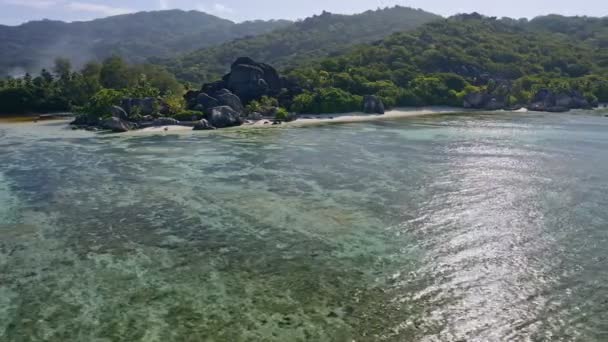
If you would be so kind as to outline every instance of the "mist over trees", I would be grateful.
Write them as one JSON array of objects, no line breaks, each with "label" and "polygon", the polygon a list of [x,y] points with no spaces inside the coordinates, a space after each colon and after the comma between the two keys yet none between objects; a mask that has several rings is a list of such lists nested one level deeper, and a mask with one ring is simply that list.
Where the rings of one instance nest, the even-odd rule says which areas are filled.
[{"label": "mist over trees", "polygon": [[43,68],[51,68],[56,58],[64,57],[70,59],[74,67],[80,67],[92,60],[99,61],[115,55],[120,56],[130,63],[144,63],[149,57],[164,58],[233,40],[237,38],[265,33],[289,25],[290,21],[283,20],[265,21],[253,21],[237,23],[201,12],[193,11],[169,10],[165,11],[143,12],[116,16],[90,21],[68,23],[48,20],[34,21],[17,26],[8,26],[0,25],[0,76],[22,77],[28,72],[33,75]]},{"label": "mist over trees", "polygon": [[70,60],[62,58],[57,59],[52,70],[42,69],[38,76],[34,77],[28,74],[21,78],[8,78],[0,81],[0,113],[9,114],[37,113],[54,112],[77,110],[89,104],[91,99],[101,91],[109,89],[120,95],[118,101],[121,97],[132,96],[146,97],[151,96],[181,96],[183,92],[183,86],[169,73],[161,67],[148,64],[135,65],[127,64],[121,57],[112,56],[101,63],[95,62],[89,62],[79,70],[73,70]]}]

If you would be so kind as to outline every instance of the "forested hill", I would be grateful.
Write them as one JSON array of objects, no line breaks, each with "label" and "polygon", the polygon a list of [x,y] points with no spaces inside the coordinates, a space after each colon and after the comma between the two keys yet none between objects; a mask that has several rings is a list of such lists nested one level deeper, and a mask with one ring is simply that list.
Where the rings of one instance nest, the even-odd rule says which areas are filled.
[{"label": "forested hill", "polygon": [[589,17],[569,17],[558,15],[549,15],[535,18],[528,22],[522,24],[530,30],[538,32],[547,32],[559,34],[579,41],[584,41],[595,47],[604,48],[608,48],[608,17],[599,18]]},{"label": "forested hill", "polygon": [[62,57],[70,59],[73,65],[78,66],[92,60],[101,60],[112,55],[118,55],[132,62],[142,62],[149,57],[168,57],[233,40],[242,37],[265,33],[292,23],[288,21],[264,21],[246,22],[237,24],[205,13],[193,11],[169,10],[167,11],[143,12],[116,16],[84,22],[69,23],[46,20],[30,22],[19,26],[0,26],[0,76],[10,75],[19,76],[26,72],[37,73],[42,68],[52,67],[55,58]]},{"label": "forested hill", "polygon": [[590,101],[608,101],[608,49],[599,47],[593,39],[574,39],[579,31],[560,33],[549,27],[541,28],[538,21],[517,23],[473,14],[458,16],[429,23],[414,31],[397,33],[381,41],[352,48],[349,52],[320,61],[313,66],[296,69],[290,73],[308,92],[295,99],[294,110],[301,112],[327,112],[352,110],[360,106],[361,95],[372,94],[380,95],[388,106],[445,105],[461,106],[465,95],[474,92],[502,93],[498,96],[513,104],[528,104],[536,92],[543,87],[558,91],[577,90],[584,94]]},{"label": "forested hill", "polygon": [[421,10],[397,6],[396,7],[370,11],[355,15],[342,15],[327,13],[312,17],[266,34],[240,39],[220,45],[189,53],[181,57],[167,60],[155,60],[154,62],[165,65],[181,79],[195,83],[208,81],[224,74],[232,61],[238,57],[245,56],[271,64],[281,69],[287,67],[296,66],[315,58],[324,57],[341,51],[348,47],[381,39],[395,32],[410,30],[432,21],[441,19],[440,16]]}]

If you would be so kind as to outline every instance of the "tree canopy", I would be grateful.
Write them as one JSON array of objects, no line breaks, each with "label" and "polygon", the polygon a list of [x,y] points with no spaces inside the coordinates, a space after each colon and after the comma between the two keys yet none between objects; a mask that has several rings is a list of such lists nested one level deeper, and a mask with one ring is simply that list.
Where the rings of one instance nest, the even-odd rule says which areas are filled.
[{"label": "tree canopy", "polygon": [[[308,91],[294,102],[297,108],[318,112],[329,108],[347,111],[359,109],[353,99],[351,107],[334,106],[325,102],[344,103],[341,99],[369,94],[379,95],[388,106],[435,105],[462,105],[462,99],[467,93],[495,87],[499,84],[509,84],[511,102],[526,103],[539,88],[581,90],[588,98],[607,101],[608,79],[608,50],[597,46],[597,39],[580,40],[575,38],[581,30],[572,30],[567,34],[536,28],[537,22],[512,22],[473,14],[456,16],[445,20],[431,22],[414,31],[397,33],[375,43],[357,46],[342,54],[312,62],[307,66],[290,70],[288,74]],[[330,100],[324,94],[340,92],[340,100]],[[594,20],[589,25],[598,25]]]},{"label": "tree canopy", "polygon": [[341,15],[324,12],[323,14],[306,19],[268,33],[239,39],[216,46],[203,49],[172,59],[153,61],[163,64],[180,79],[195,83],[209,82],[221,76],[227,71],[227,67],[238,57],[247,56],[261,62],[267,63],[279,68],[291,67],[304,64],[313,59],[339,53],[352,45],[371,42],[383,38],[392,33],[416,28],[431,21],[441,19],[440,16],[420,10],[397,6],[353,15]]}]

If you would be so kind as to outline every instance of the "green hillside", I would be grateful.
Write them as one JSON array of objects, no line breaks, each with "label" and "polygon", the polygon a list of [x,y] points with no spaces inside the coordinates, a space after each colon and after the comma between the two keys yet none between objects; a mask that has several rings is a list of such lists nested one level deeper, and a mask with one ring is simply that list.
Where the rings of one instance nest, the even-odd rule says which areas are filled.
[{"label": "green hillside", "polygon": [[118,55],[133,63],[143,62],[150,57],[168,57],[233,40],[242,37],[265,33],[290,24],[289,21],[267,21],[246,22],[238,24],[202,12],[192,11],[168,10],[170,11],[142,12],[116,16],[84,22],[67,23],[47,20],[30,22],[19,26],[0,26],[0,75],[20,76],[26,72],[37,73],[42,68],[49,68],[57,57],[69,58],[76,67],[92,60],[102,60],[112,55]]},{"label": "green hillside", "polygon": [[426,23],[441,19],[441,17],[424,11],[403,7],[394,7],[352,15],[338,15],[325,12],[320,15],[312,17],[266,34],[236,40],[220,45],[190,53],[178,58],[166,60],[153,61],[165,65],[180,79],[196,83],[212,80],[224,74],[232,61],[241,56],[248,56],[256,60],[271,64],[280,69],[300,65],[316,58],[330,56],[356,44],[367,43],[386,37],[392,33],[414,29]]}]

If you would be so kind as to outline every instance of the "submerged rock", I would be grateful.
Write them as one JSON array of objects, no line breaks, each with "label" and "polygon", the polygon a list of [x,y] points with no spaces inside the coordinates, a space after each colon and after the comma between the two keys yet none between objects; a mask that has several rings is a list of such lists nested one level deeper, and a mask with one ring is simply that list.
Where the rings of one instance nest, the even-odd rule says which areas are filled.
[{"label": "submerged rock", "polygon": [[466,95],[463,100],[463,107],[469,109],[473,109],[496,110],[503,109],[507,107],[507,102],[505,97],[491,94],[483,92],[474,92]]},{"label": "submerged rock", "polygon": [[369,114],[383,114],[385,113],[385,109],[384,105],[382,101],[379,97],[372,95],[366,95],[363,100],[363,112]]},{"label": "submerged rock", "polygon": [[593,104],[588,101],[581,93],[575,90],[566,91],[558,93],[555,93],[548,89],[541,89],[535,94],[533,99],[527,109],[535,111],[558,112],[565,112],[571,109],[589,109],[593,107]]}]

